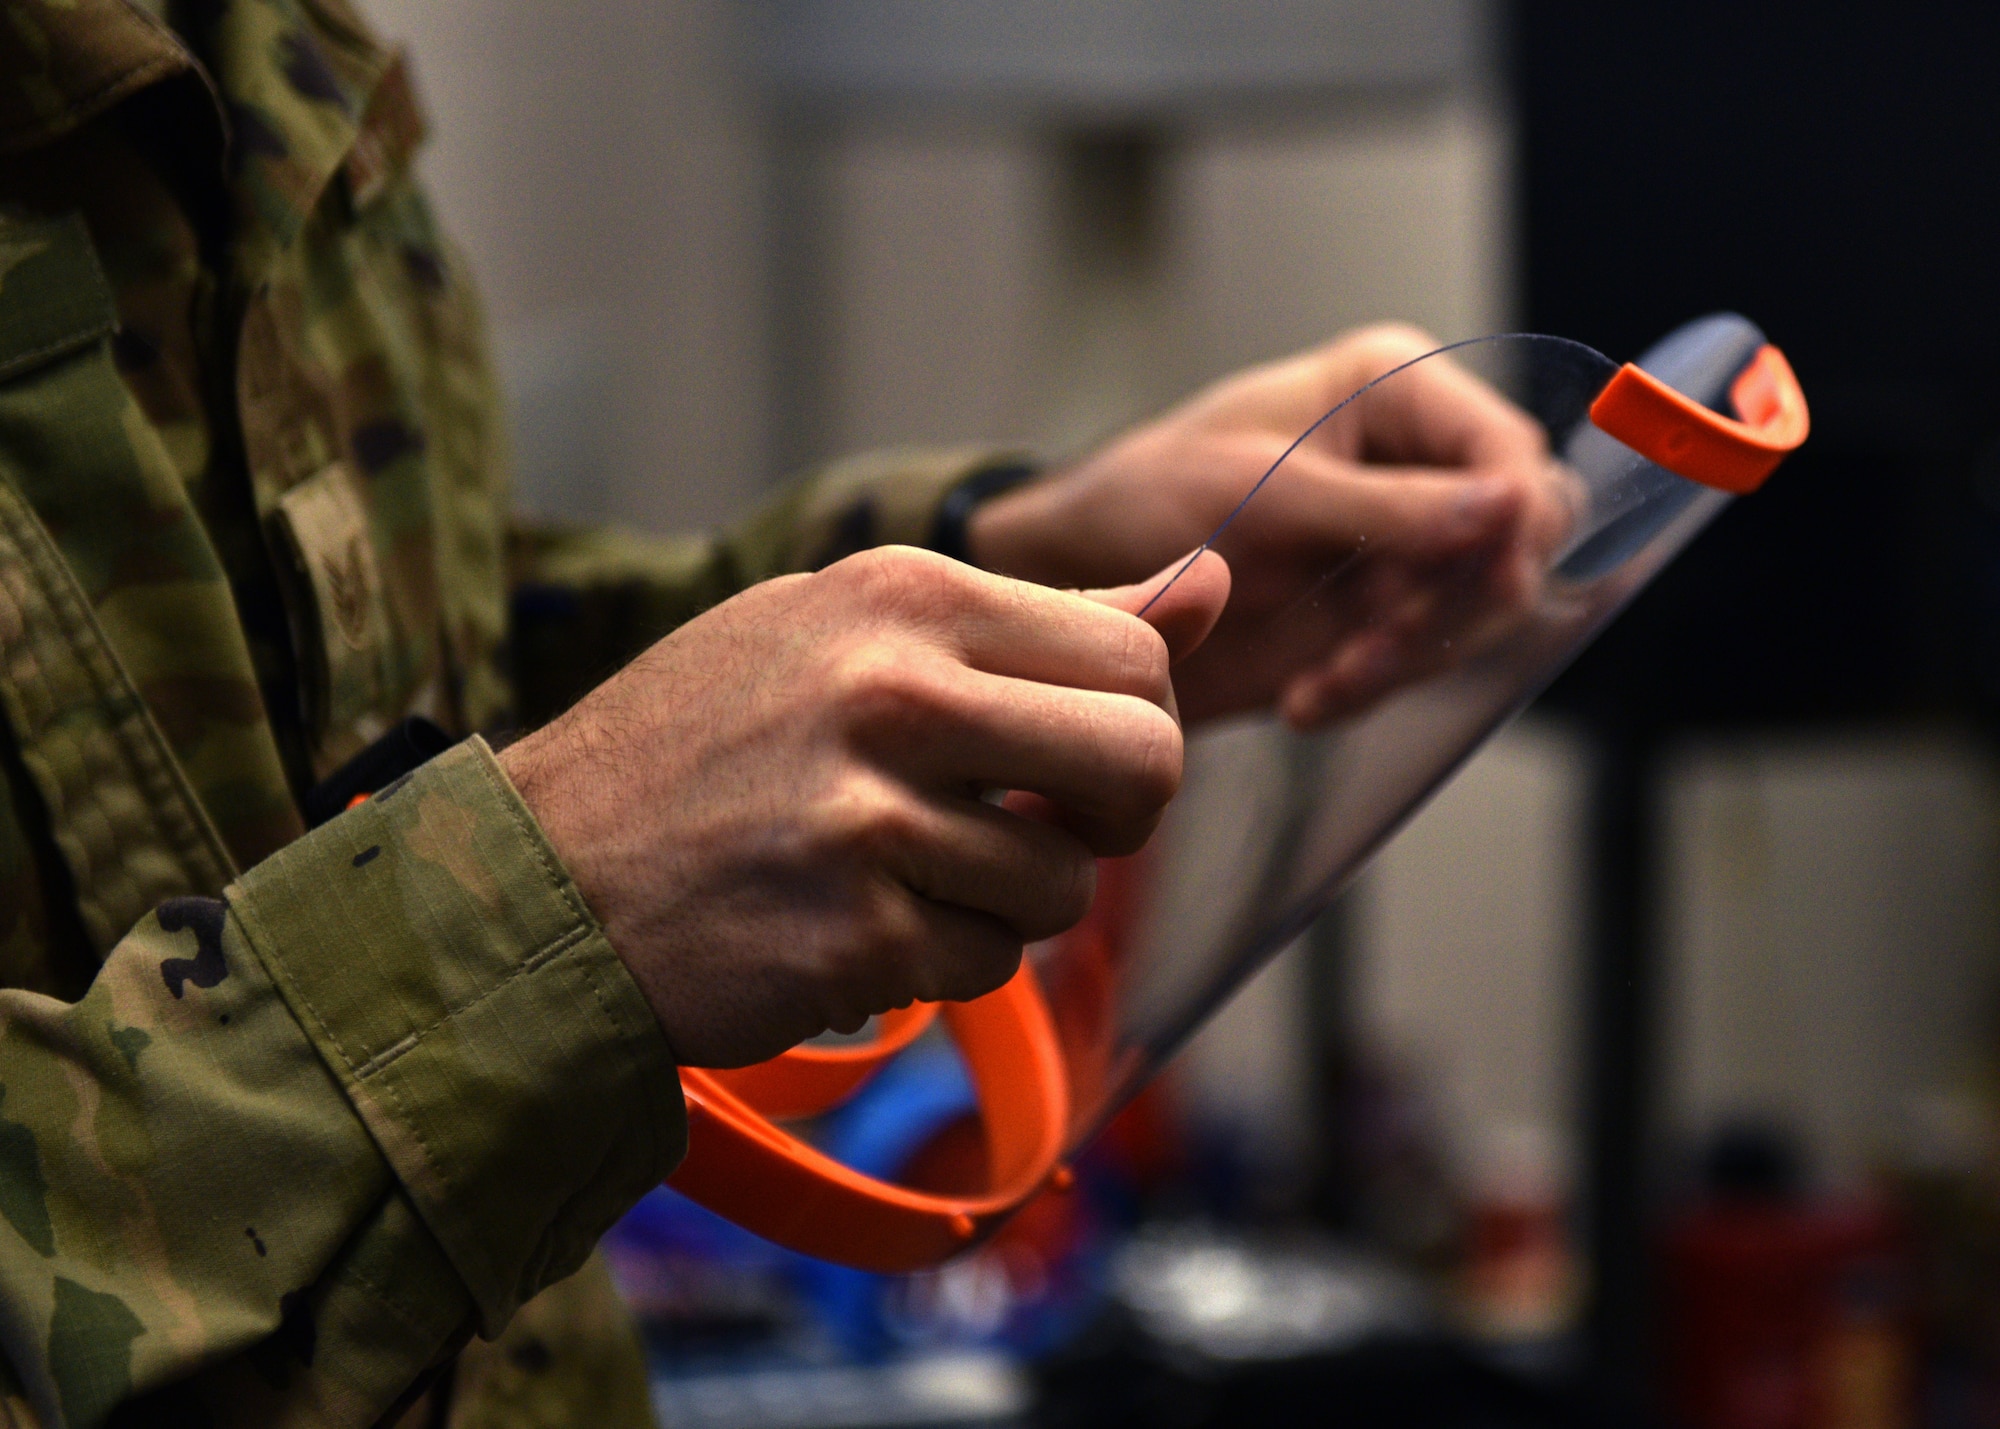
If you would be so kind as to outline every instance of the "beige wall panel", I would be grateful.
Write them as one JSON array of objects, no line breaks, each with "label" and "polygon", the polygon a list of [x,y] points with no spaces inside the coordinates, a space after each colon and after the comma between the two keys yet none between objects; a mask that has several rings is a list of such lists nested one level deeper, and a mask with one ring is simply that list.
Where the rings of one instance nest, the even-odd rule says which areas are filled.
[{"label": "beige wall panel", "polygon": [[1309,345],[1356,324],[1391,318],[1418,323],[1445,340],[1480,335],[1508,327],[1513,303],[1509,183],[1510,139],[1505,125],[1485,107],[1456,103],[1358,114],[1337,126],[1223,133],[1188,149],[1176,189],[1181,210],[1179,263],[1188,275],[1187,348],[1200,367],[1185,374],[1192,380]]},{"label": "beige wall panel", "polygon": [[743,507],[765,483],[767,412],[764,357],[763,142],[737,63],[728,0],[609,0],[586,8],[539,0],[366,0],[378,28],[411,46],[434,137],[423,167],[448,226],[473,257],[518,409],[524,502],[561,515],[669,527],[712,520]]},{"label": "beige wall panel", "polygon": [[1915,1099],[1962,1078],[1994,1011],[2000,973],[2000,783],[1990,762],[1969,740],[1882,735],[1692,751],[1679,760],[1670,785],[1667,942],[1672,993],[1667,1008],[1672,1118],[1684,1136],[1700,1134],[1725,1116],[1775,1117],[1804,1132],[1831,1178],[1847,1180],[1896,1140]]},{"label": "beige wall panel", "polygon": [[1485,107],[1440,101],[1271,126],[1197,129],[1166,143],[1160,167],[1158,260],[1150,273],[1084,276],[1060,243],[1057,149],[1038,131],[861,127],[833,148],[824,257],[830,267],[833,450],[909,440],[1024,439],[1054,456],[1090,443],[1237,365],[1295,350],[1359,322],[1398,316],[1454,337],[1502,328],[1511,304],[1506,129]]},{"label": "beige wall panel", "polygon": [[827,226],[818,258],[828,265],[829,451],[849,451],[885,445],[970,439],[1018,440],[1026,436],[1027,404],[1052,264],[1047,211],[1051,185],[1047,157],[1023,135],[948,127],[928,130],[855,130],[830,149],[821,178]]},{"label": "beige wall panel", "polygon": [[1585,772],[1579,741],[1552,727],[1517,722],[1480,753],[1386,849],[1360,889],[1357,921],[1360,1011],[1369,1035],[1398,1058],[1430,1073],[1454,1152],[1476,1158],[1493,1128],[1530,1125],[1566,1142],[1577,1105],[1575,1080]]}]

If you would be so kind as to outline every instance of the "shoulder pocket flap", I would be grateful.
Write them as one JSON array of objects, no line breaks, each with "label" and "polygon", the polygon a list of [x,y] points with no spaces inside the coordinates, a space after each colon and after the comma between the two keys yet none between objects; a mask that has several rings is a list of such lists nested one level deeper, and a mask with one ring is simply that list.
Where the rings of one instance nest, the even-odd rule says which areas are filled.
[{"label": "shoulder pocket flap", "polygon": [[117,322],[115,303],[81,216],[73,214],[53,219],[30,219],[0,214],[0,381],[10,380],[64,354],[93,343],[112,332]]}]

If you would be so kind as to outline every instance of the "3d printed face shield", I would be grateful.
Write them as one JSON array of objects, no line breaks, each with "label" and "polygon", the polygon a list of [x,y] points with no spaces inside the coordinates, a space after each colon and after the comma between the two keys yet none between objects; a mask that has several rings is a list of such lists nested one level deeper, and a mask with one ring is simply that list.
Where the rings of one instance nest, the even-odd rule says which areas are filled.
[{"label": "3d printed face shield", "polygon": [[[1135,895],[1131,876],[1107,876],[1096,911],[1077,932],[1034,949],[1010,984],[971,1004],[913,1008],[879,1019],[872,1042],[800,1048],[761,1066],[729,1072],[683,1071],[690,1118],[690,1153],[670,1185],[767,1239],[816,1256],[883,1272],[921,1268],[955,1255],[1045,1188],[1065,1182],[1064,1164],[1245,980],[1311,923],[1400,825],[1506,720],[1528,702],[1736,495],[1753,491],[1807,434],[1807,407],[1786,362],[1749,321],[1727,314],[1687,325],[1623,368],[1583,344],[1528,334],[1458,343],[1381,376],[1324,416],[1299,441],[1328,440],[1356,404],[1398,397],[1393,385],[1437,378],[1427,364],[1456,363],[1504,393],[1546,432],[1551,473],[1574,515],[1543,555],[1530,592],[1496,612],[1485,592],[1491,573],[1477,558],[1396,570],[1396,541],[1363,530],[1281,607],[1250,621],[1224,619],[1199,657],[1243,683],[1218,701],[1221,710],[1268,710],[1267,653],[1396,630],[1408,673],[1398,685],[1307,733],[1271,731],[1258,746],[1267,777],[1234,780],[1224,798],[1200,800],[1199,817],[1169,818],[1155,842],[1143,908],[1112,906]],[[978,1194],[943,1195],[885,1183],[842,1166],[773,1123],[831,1108],[940,1016],[958,1045],[981,1102],[988,1185]],[[1289,452],[1265,473],[1245,473],[1245,499],[1211,540],[1221,541],[1287,480]]]}]

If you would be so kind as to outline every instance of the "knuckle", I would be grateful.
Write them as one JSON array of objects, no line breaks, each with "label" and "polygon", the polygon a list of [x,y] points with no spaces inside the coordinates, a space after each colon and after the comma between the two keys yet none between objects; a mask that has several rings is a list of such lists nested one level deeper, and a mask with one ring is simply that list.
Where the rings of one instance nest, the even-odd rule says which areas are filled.
[{"label": "knuckle", "polygon": [[1117,657],[1119,669],[1129,689],[1157,702],[1164,700],[1170,681],[1170,657],[1164,638],[1151,626],[1135,618],[1118,621],[1121,644]]},{"label": "knuckle", "polygon": [[1096,853],[1103,857],[1123,857],[1135,854],[1145,847],[1160,820],[1156,814],[1142,818],[1136,817],[1115,824],[1107,825],[1093,832],[1093,846]]},{"label": "knuckle", "polygon": [[829,1030],[844,1035],[852,1035],[859,1032],[866,1023],[869,1014],[851,1006],[842,1006],[828,1013],[826,1020]]},{"label": "knuckle", "polygon": [[1086,916],[1095,900],[1097,885],[1097,862],[1086,846],[1073,840],[1065,840],[1067,846],[1058,854],[1048,885],[1052,893],[1045,923],[1029,936],[1036,938],[1048,937],[1074,926]]},{"label": "knuckle", "polygon": [[[1507,430],[1511,445],[1540,457],[1548,451],[1548,433],[1541,423],[1525,410],[1509,401],[1498,405],[1492,419]],[[1543,484],[1544,474],[1538,471],[1529,473],[1529,484],[1534,487]]]},{"label": "knuckle", "polygon": [[966,568],[938,554],[904,546],[884,546],[860,552],[830,566],[822,574],[829,577],[864,608],[883,613],[907,615],[952,608],[962,601],[970,573]]},{"label": "knuckle", "polygon": [[1142,714],[1120,722],[1120,728],[1108,734],[1102,765],[1107,772],[1095,814],[1078,828],[1097,855],[1131,854],[1144,845],[1180,786],[1184,767],[1184,746],[1179,726],[1162,710],[1148,705]]},{"label": "knuckle", "polygon": [[847,935],[829,958],[826,973],[828,1003],[848,1015],[869,1015],[908,999],[911,993],[909,972],[913,951],[920,946],[920,931],[913,911],[885,881],[869,880],[866,890],[850,913]]},{"label": "knuckle", "polygon": [[1493,582],[1494,592],[1490,603],[1501,617],[1524,614],[1540,603],[1546,590],[1546,574],[1539,563],[1529,558],[1503,563]]},{"label": "knuckle", "polygon": [[[1295,438],[1285,431],[1260,429],[1245,440],[1245,450],[1250,462],[1261,469],[1277,466],[1293,448]],[[1333,418],[1336,432],[1343,430],[1354,420],[1344,410]],[[1253,501],[1251,509],[1256,508]]]},{"label": "knuckle", "polygon": [[1022,879],[1008,905],[998,916],[1025,941],[1034,942],[1057,935],[1081,921],[1094,901],[1097,883],[1096,859],[1087,845],[1074,834],[1044,826],[1035,837],[1036,846],[1029,864],[1033,876]]},{"label": "knuckle", "polygon": [[1023,950],[1023,941],[1005,929],[994,925],[969,927],[963,935],[953,939],[949,956],[936,959],[936,989],[926,994],[927,1000],[969,1001],[993,991],[1005,983],[1017,969]]},{"label": "knuckle", "polygon": [[1146,713],[1133,735],[1132,772],[1130,782],[1134,811],[1143,816],[1156,815],[1179,792],[1184,766],[1184,743],[1181,729],[1175,721],[1162,710],[1155,708]]},{"label": "knuckle", "polygon": [[997,939],[990,949],[985,951],[971,970],[970,986],[964,1000],[970,1000],[991,993],[1005,984],[1017,970],[1024,950],[1020,943]]},{"label": "knuckle", "polygon": [[[841,796],[842,816],[838,821],[839,840],[848,856],[858,856],[870,870],[913,845],[921,836],[919,815],[911,799],[883,780],[857,776],[851,780]],[[863,925],[873,929],[884,928],[894,907],[893,900],[885,900],[879,890],[872,890],[863,910]]]},{"label": "knuckle", "polygon": [[865,929],[866,967],[874,980],[885,983],[903,970],[909,957],[922,948],[922,925],[907,897],[883,880],[874,885]]},{"label": "knuckle", "polygon": [[868,642],[846,656],[835,679],[839,702],[845,710],[850,727],[862,732],[893,736],[912,736],[936,724],[953,702],[949,682],[937,664],[920,653],[886,642]]},{"label": "knuckle", "polygon": [[1354,351],[1372,362],[1392,366],[1434,350],[1440,344],[1432,334],[1410,323],[1390,321],[1371,324],[1356,331],[1348,340],[1352,342]]}]

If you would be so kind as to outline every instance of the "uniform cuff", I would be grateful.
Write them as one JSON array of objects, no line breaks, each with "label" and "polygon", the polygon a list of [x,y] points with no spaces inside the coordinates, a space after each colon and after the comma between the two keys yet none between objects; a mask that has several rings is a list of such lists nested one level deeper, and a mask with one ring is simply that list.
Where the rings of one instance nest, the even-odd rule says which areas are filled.
[{"label": "uniform cuff", "polygon": [[475,736],[251,870],[230,900],[260,958],[468,1288],[486,1334],[497,1333],[521,1302],[578,1267],[610,1223],[677,1164],[685,1149],[686,1123],[674,1064],[655,1017],[487,745]]},{"label": "uniform cuff", "polygon": [[1018,453],[985,445],[944,448],[901,448],[873,452],[838,462],[796,487],[739,529],[731,543],[746,555],[743,572],[747,582],[783,572],[819,569],[858,551],[886,545],[932,546],[942,509],[953,490],[985,470],[1025,463]]}]

